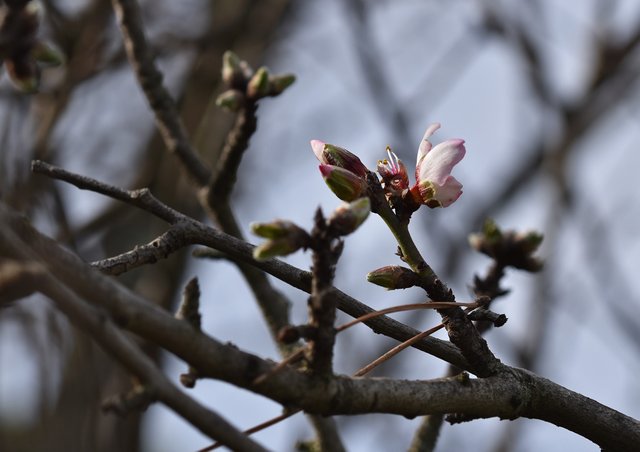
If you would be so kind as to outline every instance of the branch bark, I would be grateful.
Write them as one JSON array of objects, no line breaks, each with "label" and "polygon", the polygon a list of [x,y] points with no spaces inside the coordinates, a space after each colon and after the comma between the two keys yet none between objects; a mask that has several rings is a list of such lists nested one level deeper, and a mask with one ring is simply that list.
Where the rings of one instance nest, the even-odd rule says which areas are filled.
[{"label": "branch bark", "polygon": [[315,378],[291,368],[282,369],[258,385],[252,384],[256,377],[270,371],[275,364],[243,351],[232,345],[224,344],[194,329],[185,322],[178,321],[163,310],[141,298],[108,277],[91,268],[76,256],[40,234],[21,217],[0,204],[0,249],[10,249],[17,237],[34,252],[34,256],[54,278],[83,298],[107,311],[118,324],[172,352],[196,368],[201,376],[222,380],[266,396],[288,407],[298,407],[309,413],[328,415],[370,413],[374,412],[398,414],[409,417],[432,414],[461,413],[465,419],[495,417],[506,419],[525,417],[544,420],[575,432],[609,450],[633,451],[640,442],[640,422],[590,399],[527,371],[502,365],[493,376],[481,379],[450,378],[422,381],[343,377]]}]

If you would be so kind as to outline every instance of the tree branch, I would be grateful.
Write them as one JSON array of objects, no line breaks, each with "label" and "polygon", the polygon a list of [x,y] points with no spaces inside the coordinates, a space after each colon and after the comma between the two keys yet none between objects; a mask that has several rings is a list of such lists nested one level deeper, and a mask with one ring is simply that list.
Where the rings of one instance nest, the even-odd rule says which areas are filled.
[{"label": "tree branch", "polygon": [[[77,326],[92,337],[95,341],[148,387],[153,397],[161,401],[203,433],[235,450],[262,451],[266,450],[241,432],[219,415],[203,406],[187,395],[183,393],[158,369],[153,361],[145,354],[120,330],[107,318],[89,306],[72,291],[43,268],[38,274],[38,279],[34,278],[35,288],[53,300],[61,311]],[[4,254],[10,254],[26,262],[31,266],[39,260],[30,250],[28,244],[23,242],[14,232],[0,223],[1,236],[0,247]]]},{"label": "tree branch", "polygon": [[191,146],[185,127],[180,119],[173,99],[163,84],[163,75],[156,67],[153,54],[144,34],[139,8],[135,0],[113,0],[112,4],[123,34],[126,53],[152,110],[154,112],[158,128],[169,151],[176,154],[188,173],[197,185],[202,187],[208,182],[211,172],[200,158],[196,150]]},{"label": "tree branch", "polygon": [[[201,244],[222,252],[257,273],[259,269],[307,293],[311,293],[311,274],[279,260],[255,261],[253,257],[253,246],[239,239],[213,228],[209,227],[165,206],[145,189],[128,191],[39,162],[33,162],[37,172],[72,183],[80,188],[104,194],[149,212],[173,224],[171,229],[148,244],[114,257],[91,263],[105,273],[117,275],[142,265],[148,264],[167,257],[185,246],[193,244]],[[459,351],[450,343],[434,338],[427,337],[412,346],[440,358],[463,369],[471,370]],[[385,316],[363,322],[376,332],[403,342],[415,336],[421,332]],[[338,308],[352,317],[359,317],[375,310],[335,288],[330,288],[328,294],[336,299]],[[143,192],[146,196],[134,197],[133,193]]]},{"label": "tree branch", "polygon": [[502,365],[492,377],[478,379],[447,378],[427,381],[418,381],[340,377],[314,378],[291,368],[282,369],[256,387],[252,383],[259,375],[269,372],[275,364],[243,351],[232,345],[222,343],[193,329],[189,324],[175,319],[160,308],[142,299],[112,279],[91,269],[76,256],[40,234],[16,215],[0,204],[0,242],[0,247],[9,248],[18,238],[32,249],[36,259],[45,266],[48,273],[81,297],[104,308],[122,325],[174,353],[196,368],[201,376],[219,379],[266,396],[286,406],[299,407],[307,412],[325,415],[370,413],[375,412],[399,414],[410,417],[420,415],[444,413],[460,413],[473,418],[499,417],[505,419],[526,417],[544,420],[573,431],[593,441],[605,449],[633,451],[640,441],[640,422],[581,395],[527,371]]}]

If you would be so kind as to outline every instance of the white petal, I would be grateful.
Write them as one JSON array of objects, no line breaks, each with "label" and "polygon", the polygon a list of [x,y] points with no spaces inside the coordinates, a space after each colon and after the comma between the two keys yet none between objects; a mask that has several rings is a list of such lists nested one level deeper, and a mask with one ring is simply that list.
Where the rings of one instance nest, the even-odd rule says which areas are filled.
[{"label": "white petal", "polygon": [[429,139],[440,127],[440,123],[434,123],[429,126],[426,130],[424,135],[420,143],[417,156],[417,161],[416,165],[418,165],[423,158],[424,158],[431,149],[432,145]]},{"label": "white petal", "polygon": [[311,146],[314,153],[319,161],[323,163],[327,163],[323,157],[323,153],[325,144],[325,142],[319,140],[315,140],[315,139],[310,141]]},{"label": "white petal", "polygon": [[442,207],[446,207],[450,205],[458,199],[462,193],[462,184],[458,181],[452,176],[449,176],[443,185],[435,187],[435,194],[434,198],[441,203]]},{"label": "white petal", "polygon": [[444,184],[448,176],[450,175],[453,168],[464,156],[466,152],[464,145],[464,140],[458,139],[453,139],[440,143],[431,150],[420,163],[417,173],[418,181],[431,181],[440,186]]}]

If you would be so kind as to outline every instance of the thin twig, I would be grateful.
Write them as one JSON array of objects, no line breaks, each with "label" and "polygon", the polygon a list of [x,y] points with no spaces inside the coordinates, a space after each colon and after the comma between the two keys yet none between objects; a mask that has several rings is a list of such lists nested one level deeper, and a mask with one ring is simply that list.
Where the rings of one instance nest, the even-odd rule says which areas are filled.
[{"label": "thin twig", "polygon": [[413,345],[424,338],[443,328],[445,324],[441,323],[423,332],[396,346],[372,362],[368,364],[352,375],[355,376],[362,376],[368,373],[376,367],[390,359],[405,349]]},{"label": "thin twig", "polygon": [[32,171],[37,174],[42,174],[54,179],[63,181],[73,185],[82,190],[89,190],[126,203],[132,205],[148,212],[154,215],[170,224],[174,224],[187,218],[185,215],[171,208],[154,197],[147,188],[143,188],[135,190],[125,190],[115,186],[101,182],[95,179],[75,173],[70,172],[61,168],[39,160],[33,160],[31,166]]},{"label": "thin twig", "polygon": [[191,177],[198,186],[205,186],[209,179],[211,172],[200,158],[198,153],[191,145],[185,128],[179,117],[175,102],[163,83],[163,75],[156,67],[153,54],[145,36],[139,6],[135,0],[113,0],[112,4],[122,31],[127,55],[149,104],[155,115],[157,125],[165,144],[170,152],[175,153]]},{"label": "thin twig", "polygon": [[463,307],[474,308],[480,306],[474,302],[470,303],[450,302],[435,302],[409,304],[396,306],[379,310],[366,314],[355,319],[340,326],[336,327],[336,332],[341,332],[355,325],[380,316],[392,313],[414,310],[425,309],[446,309],[450,307]]},{"label": "thin twig", "polygon": [[[444,324],[440,324],[432,328],[417,335],[393,348],[386,353],[353,374],[353,377],[359,377],[365,375],[378,366],[425,337],[443,328]],[[244,433],[248,435],[269,427],[289,418],[303,410],[298,409],[273,418],[244,431]],[[201,452],[210,451],[222,446],[222,443],[216,443],[198,451]],[[260,378],[262,382],[277,372],[277,371],[262,375]],[[287,364],[284,361],[274,368],[280,370]],[[381,315],[377,312],[373,314]],[[292,357],[297,357],[295,353]]]}]

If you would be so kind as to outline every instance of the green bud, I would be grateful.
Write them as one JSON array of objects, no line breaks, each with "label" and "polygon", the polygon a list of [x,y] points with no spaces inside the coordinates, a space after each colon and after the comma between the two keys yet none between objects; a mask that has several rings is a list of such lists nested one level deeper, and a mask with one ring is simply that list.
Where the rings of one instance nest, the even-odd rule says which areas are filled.
[{"label": "green bud", "polygon": [[239,111],[243,104],[245,99],[243,93],[235,89],[230,89],[225,91],[218,96],[216,100],[216,105],[219,107],[231,112],[235,112]]},{"label": "green bud", "polygon": [[471,233],[468,237],[468,242],[471,248],[479,252],[482,252],[484,244],[484,237],[482,234],[478,233]]},{"label": "green bud", "polygon": [[241,66],[241,60],[233,51],[228,50],[223,54],[222,75],[222,79],[227,86],[232,87],[237,87],[243,79],[243,72]]},{"label": "green bud", "polygon": [[22,58],[18,60],[14,59],[9,59],[5,60],[4,64],[10,79],[16,87],[19,90],[24,93],[31,94],[38,92],[40,77],[40,71],[32,58]]},{"label": "green bud", "polygon": [[535,231],[528,231],[530,232],[516,234],[515,241],[519,243],[520,246],[525,253],[530,254],[534,253],[539,247],[543,240],[543,235]]},{"label": "green bud", "polygon": [[30,1],[25,5],[24,12],[29,16],[36,17],[36,18],[40,16],[42,12],[41,4],[37,1]]},{"label": "green bud", "polygon": [[482,232],[487,239],[493,242],[499,241],[502,237],[502,233],[500,229],[493,219],[487,218],[483,225]]},{"label": "green bud", "polygon": [[321,164],[320,170],[326,183],[338,198],[344,201],[350,202],[362,197],[365,192],[367,187],[366,180],[350,171],[336,166]]},{"label": "green bud", "polygon": [[418,275],[411,270],[407,268],[399,266],[385,266],[367,274],[367,280],[372,283],[390,290],[397,289],[406,289],[418,285],[419,281]]},{"label": "green bud", "polygon": [[370,212],[370,200],[366,197],[362,197],[348,204],[344,204],[336,209],[328,220],[329,227],[333,229],[338,235],[347,235],[355,231],[366,219]]},{"label": "green bud", "polygon": [[510,267],[531,272],[536,272],[542,269],[543,265],[543,261],[533,255],[540,245],[543,239],[543,235],[534,231],[522,233],[511,231],[501,231],[497,225],[491,220],[487,220],[484,225],[482,233],[471,234],[468,238],[470,246],[476,250],[492,258],[500,265],[504,267]]},{"label": "green bud", "polygon": [[269,239],[254,249],[253,255],[256,260],[265,260],[274,257],[287,255],[292,253],[303,247],[307,247],[309,243],[309,236],[306,231],[289,221],[281,220],[277,220],[269,223],[252,223],[250,227],[253,233],[261,237]]},{"label": "green bud", "polygon": [[268,240],[253,249],[253,256],[256,260],[261,261],[280,256],[284,256],[293,253],[302,247],[302,245],[290,240],[286,238],[280,239]]},{"label": "green bud", "polygon": [[300,236],[306,236],[306,232],[292,222],[284,220],[274,220],[276,221],[263,223],[255,222],[250,225],[252,233],[260,237],[270,239],[278,239],[293,236],[291,235]]},{"label": "green bud", "polygon": [[62,52],[50,43],[38,40],[35,44],[31,52],[32,56],[37,62],[47,66],[57,67],[65,63],[65,58]]},{"label": "green bud", "polygon": [[295,75],[291,74],[280,74],[282,75],[273,76],[269,78],[270,90],[269,94],[272,96],[276,96],[281,94],[286,89],[294,83],[296,79]]},{"label": "green bud", "polygon": [[257,99],[264,97],[268,95],[270,90],[269,77],[269,73],[267,68],[263,66],[264,67],[259,68],[251,78],[248,83],[247,90],[247,95],[252,98]]}]

